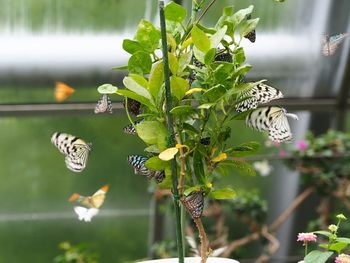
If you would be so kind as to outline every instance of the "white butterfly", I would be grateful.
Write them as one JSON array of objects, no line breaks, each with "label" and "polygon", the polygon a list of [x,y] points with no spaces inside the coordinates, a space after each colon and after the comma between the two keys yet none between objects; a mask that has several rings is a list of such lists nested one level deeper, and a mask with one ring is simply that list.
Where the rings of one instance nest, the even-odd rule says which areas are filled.
[{"label": "white butterfly", "polygon": [[57,132],[51,136],[51,141],[58,149],[61,153],[65,155],[65,162],[68,169],[75,172],[81,172],[86,166],[87,161],[89,152],[91,149],[91,143],[87,143],[80,138],[69,134]]},{"label": "white butterfly", "polygon": [[104,113],[108,112],[109,113],[113,113],[111,100],[110,99],[107,94],[103,94],[99,101],[97,103],[95,107],[94,112],[96,114],[100,113]]},{"label": "white butterfly", "polygon": [[249,113],[246,118],[246,124],[250,127],[256,129],[260,131],[269,131],[269,139],[273,141],[278,142],[288,141],[292,139],[292,135],[289,124],[287,118],[288,117],[298,120],[297,115],[289,113],[288,114],[284,108],[274,106],[266,107],[259,108]]},{"label": "white butterfly", "polygon": [[81,221],[90,222],[92,218],[98,214],[99,213],[99,209],[95,208],[87,208],[79,206],[75,206],[74,209],[75,213],[78,215],[78,219]]},{"label": "white butterfly", "polygon": [[277,89],[267,85],[263,84],[258,84],[258,85],[252,88],[247,91],[244,91],[239,94],[237,98],[239,102],[236,106],[236,111],[239,112],[243,112],[250,109],[255,109],[260,104],[266,103],[272,100],[283,98],[283,95],[281,91]]},{"label": "white butterfly", "polygon": [[[193,237],[194,236],[185,236],[186,239],[190,247],[190,251],[193,256],[199,257],[200,255],[199,249],[197,243]],[[226,250],[227,246],[225,246],[211,251],[210,256],[214,257],[218,257],[219,256]]]}]

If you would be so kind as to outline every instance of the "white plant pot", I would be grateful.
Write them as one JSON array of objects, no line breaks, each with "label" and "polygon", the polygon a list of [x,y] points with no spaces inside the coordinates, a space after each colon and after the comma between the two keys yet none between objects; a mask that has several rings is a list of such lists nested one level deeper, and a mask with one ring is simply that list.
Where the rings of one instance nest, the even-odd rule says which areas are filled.
[{"label": "white plant pot", "polygon": [[[210,257],[207,259],[207,263],[240,263],[237,261],[232,259],[215,257]],[[165,259],[153,260],[138,262],[141,263],[179,263],[178,258],[168,258],[170,259]],[[188,257],[186,258],[185,259],[185,263],[199,263],[201,262],[201,258],[199,257]]]}]

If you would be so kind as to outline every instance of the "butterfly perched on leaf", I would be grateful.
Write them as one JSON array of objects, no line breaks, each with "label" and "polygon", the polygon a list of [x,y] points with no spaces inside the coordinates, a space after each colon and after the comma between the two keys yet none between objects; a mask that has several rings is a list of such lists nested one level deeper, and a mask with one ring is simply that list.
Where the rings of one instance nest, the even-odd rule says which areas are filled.
[{"label": "butterfly perched on leaf", "polygon": [[204,196],[203,191],[195,191],[197,192],[192,192],[191,194],[187,196],[182,198],[181,201],[185,207],[192,217],[193,219],[200,218],[202,214],[204,207]]},{"label": "butterfly perched on leaf", "polygon": [[240,101],[236,106],[236,111],[239,112],[243,112],[250,109],[254,109],[258,107],[258,105],[266,103],[276,99],[283,98],[283,95],[281,91],[265,84],[260,83],[247,91],[243,91],[237,95],[237,100]]},{"label": "butterfly perched on leaf", "polygon": [[54,95],[57,102],[62,102],[65,100],[75,92],[75,89],[74,89],[70,86],[65,83],[61,82],[56,82],[55,86],[55,90]]},{"label": "butterfly perched on leaf", "polygon": [[101,113],[105,113],[107,112],[111,114],[113,113],[111,100],[110,99],[107,94],[103,94],[99,101],[97,103],[95,107],[94,112],[96,114]]},{"label": "butterfly perched on leaf", "polygon": [[86,166],[88,155],[91,150],[91,143],[87,143],[80,138],[66,133],[55,132],[51,137],[51,141],[58,149],[61,153],[65,155],[65,161],[67,168],[74,172],[79,172],[83,171]]},{"label": "butterfly perched on leaf", "polygon": [[155,171],[148,169],[145,165],[145,164],[148,159],[147,157],[139,155],[128,155],[127,159],[129,163],[134,169],[134,173],[137,174],[144,176],[148,179],[154,178],[158,182],[156,183],[160,183],[164,180],[165,176],[165,172],[163,171]]},{"label": "butterfly perched on leaf", "polygon": [[256,129],[260,131],[269,131],[269,139],[275,142],[281,142],[288,141],[292,139],[292,135],[288,121],[287,116],[296,120],[298,119],[297,115],[289,113],[288,114],[284,108],[273,106],[268,107],[262,107],[252,111],[247,115],[246,120],[246,124],[250,127]]},{"label": "butterfly perched on leaf", "polygon": [[326,56],[330,56],[334,54],[339,47],[340,45],[345,39],[348,35],[347,33],[343,33],[341,34],[330,36],[326,35],[323,39],[322,50],[323,55]]},{"label": "butterfly perched on leaf", "polygon": [[[136,135],[137,133],[135,126],[132,124],[129,124],[123,128],[123,132],[130,135]],[[139,119],[134,122],[135,125],[136,125],[144,121],[143,117],[142,119]]]},{"label": "butterfly perched on leaf", "polygon": [[81,221],[90,222],[92,218],[92,217],[96,216],[99,212],[99,208],[101,207],[104,202],[106,194],[109,189],[109,187],[110,186],[106,185],[102,187],[91,196],[83,196],[77,193],[72,194],[68,201],[71,202],[78,202],[85,206],[75,206],[74,209],[75,213],[78,215],[78,219]]}]

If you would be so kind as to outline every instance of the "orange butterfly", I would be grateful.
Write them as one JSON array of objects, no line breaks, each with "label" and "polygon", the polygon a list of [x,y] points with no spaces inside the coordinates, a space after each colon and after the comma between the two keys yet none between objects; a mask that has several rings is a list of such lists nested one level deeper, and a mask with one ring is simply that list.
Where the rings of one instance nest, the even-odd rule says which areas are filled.
[{"label": "orange butterfly", "polygon": [[95,208],[97,209],[101,207],[104,201],[106,193],[108,192],[109,186],[110,185],[106,185],[102,187],[99,190],[91,196],[87,196],[87,197],[81,195],[77,193],[75,193],[70,197],[68,201],[70,202],[74,202],[75,201],[79,202],[83,205],[89,208]]},{"label": "orange butterfly", "polygon": [[54,94],[57,102],[62,102],[68,98],[71,94],[75,92],[75,91],[73,88],[66,84],[62,82],[56,82],[55,88],[55,92]]}]

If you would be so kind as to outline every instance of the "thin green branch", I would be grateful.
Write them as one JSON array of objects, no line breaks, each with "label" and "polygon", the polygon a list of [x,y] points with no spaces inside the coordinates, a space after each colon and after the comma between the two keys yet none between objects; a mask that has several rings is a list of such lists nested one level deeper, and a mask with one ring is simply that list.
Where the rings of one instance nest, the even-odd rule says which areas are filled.
[{"label": "thin green branch", "polygon": [[[166,105],[167,126],[168,130],[168,147],[174,147],[175,143],[173,121],[173,117],[170,111],[172,107],[170,84],[170,77],[168,56],[167,43],[166,29],[164,9],[164,1],[159,1],[159,7],[160,21],[161,31],[162,47],[164,66],[164,79],[165,83]],[[172,184],[175,210],[176,230],[178,251],[179,263],[184,263],[184,247],[182,235],[181,218],[181,214],[179,198],[178,186],[177,169],[177,165],[176,158],[172,158],[171,162]]]}]

